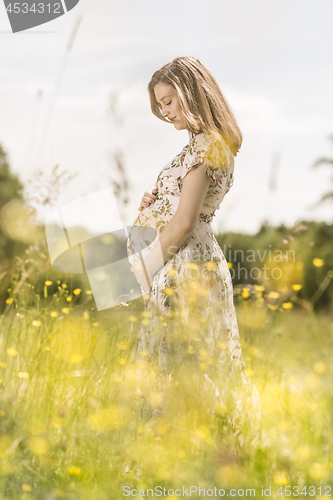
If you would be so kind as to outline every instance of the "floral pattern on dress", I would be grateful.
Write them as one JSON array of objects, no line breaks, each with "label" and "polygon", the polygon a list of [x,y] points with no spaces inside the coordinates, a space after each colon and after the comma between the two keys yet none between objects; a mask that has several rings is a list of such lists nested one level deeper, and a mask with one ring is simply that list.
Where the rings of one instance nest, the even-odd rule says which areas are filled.
[{"label": "floral pattern on dress", "polygon": [[[257,389],[246,372],[241,349],[238,327],[233,300],[233,288],[228,264],[211,228],[211,222],[224,197],[233,185],[234,175],[234,157],[223,138],[217,139],[212,134],[201,133],[191,137],[189,143],[161,170],[154,185],[158,190],[155,202],[142,210],[133,223],[134,228],[151,227],[160,233],[177,211],[184,177],[192,170],[203,164],[210,183],[197,223],[192,233],[174,254],[153,277],[150,290],[141,289],[146,300],[144,314],[146,319],[139,331],[132,361],[140,363],[144,357],[144,361],[154,366],[171,377],[177,363],[183,363],[194,337],[211,362],[202,364],[199,356],[197,362],[205,366],[201,374],[207,388],[214,388],[216,398],[222,404],[233,399],[233,409],[228,418],[236,435],[245,430],[245,415],[254,433],[260,428],[259,421],[264,412]],[[136,259],[131,229],[127,249],[130,262],[134,263]],[[174,342],[176,328],[182,330],[182,339],[187,338],[185,343]],[[237,384],[238,390],[227,390],[229,380]],[[152,248],[154,242],[146,248]]]}]

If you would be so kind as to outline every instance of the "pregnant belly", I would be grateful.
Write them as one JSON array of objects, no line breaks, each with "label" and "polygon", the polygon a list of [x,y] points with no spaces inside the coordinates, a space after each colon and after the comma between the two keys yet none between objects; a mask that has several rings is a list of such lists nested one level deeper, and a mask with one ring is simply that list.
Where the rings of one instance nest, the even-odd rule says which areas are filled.
[{"label": "pregnant belly", "polygon": [[133,226],[137,227],[140,226],[147,226],[152,228],[157,229],[158,220],[157,217],[156,211],[155,211],[150,207],[145,207],[138,216],[133,223]]},{"label": "pregnant belly", "polygon": [[172,204],[168,198],[163,197],[163,198],[157,200],[149,206],[144,208],[140,213],[133,223],[133,226],[147,226],[155,229],[159,232],[162,232],[166,224],[171,220],[175,213],[177,209],[177,204]]},{"label": "pregnant belly", "polygon": [[[149,251],[149,248],[158,235],[173,216],[170,211],[165,209],[165,200],[158,200],[153,204],[143,209],[133,223],[129,235],[127,243],[128,252],[129,256],[133,255],[134,253],[139,254],[143,251],[142,255]],[[146,252],[143,250],[146,248]]]}]

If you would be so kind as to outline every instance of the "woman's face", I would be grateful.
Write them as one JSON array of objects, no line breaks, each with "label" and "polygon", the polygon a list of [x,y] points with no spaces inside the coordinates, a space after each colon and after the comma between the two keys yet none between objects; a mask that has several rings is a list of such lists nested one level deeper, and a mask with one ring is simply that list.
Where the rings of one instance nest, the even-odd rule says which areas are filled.
[{"label": "woman's face", "polygon": [[172,122],[177,130],[181,130],[188,129],[187,121],[182,111],[179,101],[177,92],[175,88],[171,85],[160,82],[158,82],[154,87],[155,98],[162,108],[161,110],[162,116]]}]

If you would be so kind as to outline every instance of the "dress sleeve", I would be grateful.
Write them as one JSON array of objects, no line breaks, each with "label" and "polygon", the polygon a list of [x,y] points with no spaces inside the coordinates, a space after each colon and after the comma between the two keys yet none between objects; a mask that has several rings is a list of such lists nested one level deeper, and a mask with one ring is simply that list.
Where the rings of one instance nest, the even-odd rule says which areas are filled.
[{"label": "dress sleeve", "polygon": [[233,183],[234,158],[223,138],[217,139],[209,134],[197,134],[189,144],[188,150],[183,159],[183,171],[181,177],[182,180],[189,171],[197,167],[203,163],[207,175],[218,187],[227,192],[231,187]]}]

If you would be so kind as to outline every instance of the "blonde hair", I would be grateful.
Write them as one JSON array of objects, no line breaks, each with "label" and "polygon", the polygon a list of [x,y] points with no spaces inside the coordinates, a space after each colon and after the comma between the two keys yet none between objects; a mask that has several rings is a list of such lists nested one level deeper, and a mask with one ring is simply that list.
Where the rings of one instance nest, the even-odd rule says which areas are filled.
[{"label": "blonde hair", "polygon": [[224,97],[216,81],[210,72],[203,66],[199,60],[193,57],[178,57],[155,72],[148,85],[151,108],[154,115],[163,121],[169,123],[162,115],[161,106],[156,100],[154,89],[155,85],[160,82],[171,85],[176,89],[182,111],[187,121],[190,137],[202,132],[211,134],[218,139],[221,135],[235,157],[241,146],[243,137],[230,106]]}]

